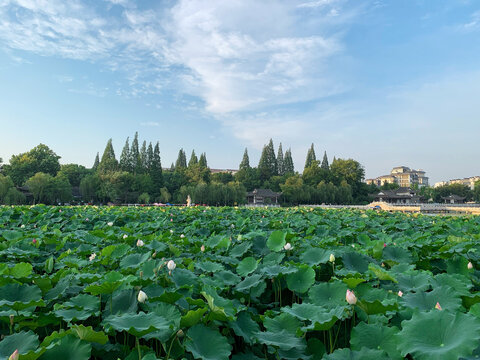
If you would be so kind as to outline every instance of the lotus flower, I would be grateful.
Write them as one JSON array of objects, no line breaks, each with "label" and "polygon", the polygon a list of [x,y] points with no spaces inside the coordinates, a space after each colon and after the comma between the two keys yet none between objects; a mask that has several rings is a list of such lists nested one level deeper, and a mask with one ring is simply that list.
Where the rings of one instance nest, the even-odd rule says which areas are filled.
[{"label": "lotus flower", "polygon": [[10,356],[8,359],[9,360],[18,360],[19,358],[19,353],[17,348]]},{"label": "lotus flower", "polygon": [[205,250],[205,245],[202,245],[200,249],[201,249],[202,252],[206,251]]},{"label": "lotus flower", "polygon": [[25,225],[23,223],[20,227],[23,229],[24,227],[25,229]]},{"label": "lotus flower", "polygon": [[287,250],[287,251],[292,249],[292,245],[290,243],[286,243],[284,246],[284,249]]},{"label": "lotus flower", "polygon": [[186,235],[182,234],[181,233],[180,238],[184,238],[185,236]]},{"label": "lotus flower", "polygon": [[442,310],[442,308],[440,304],[439,303],[438,301],[435,306],[435,309],[440,310]]},{"label": "lotus flower", "polygon": [[384,248],[388,246],[387,245],[385,242],[383,245]]},{"label": "lotus flower", "polygon": [[144,303],[148,298],[148,297],[145,292],[144,293],[141,289],[138,294],[137,299],[139,303]]},{"label": "lotus flower", "polygon": [[176,265],[174,261],[173,260],[169,260],[167,264],[167,268],[171,271],[175,269],[176,267]]},{"label": "lotus flower", "polygon": [[111,227],[112,225],[113,227],[113,222],[108,222],[107,225]]},{"label": "lotus flower", "polygon": [[398,296],[401,297],[403,296],[403,292],[402,291],[398,291]]},{"label": "lotus flower", "polygon": [[123,235],[123,239],[125,239],[129,236],[126,234],[125,234]]},{"label": "lotus flower", "polygon": [[93,261],[96,257],[96,253],[92,253],[89,258],[89,261]]},{"label": "lotus flower", "polygon": [[347,288],[346,295],[346,301],[351,305],[355,305],[357,302],[357,298],[354,293],[354,292],[348,289]]},{"label": "lotus flower", "polygon": [[144,246],[144,242],[140,239],[138,239],[136,243],[137,248],[138,247],[140,247]]},{"label": "lotus flower", "polygon": [[36,244],[37,243],[37,239],[35,237],[32,241],[33,244]]},{"label": "lotus flower", "polygon": [[473,265],[472,262],[469,262],[467,266],[467,267],[469,270],[473,269]]},{"label": "lotus flower", "polygon": [[335,263],[335,258],[334,254],[330,254],[329,258],[329,262],[333,263],[334,261]]},{"label": "lotus flower", "polygon": [[171,229],[170,232],[172,235],[174,231]]}]

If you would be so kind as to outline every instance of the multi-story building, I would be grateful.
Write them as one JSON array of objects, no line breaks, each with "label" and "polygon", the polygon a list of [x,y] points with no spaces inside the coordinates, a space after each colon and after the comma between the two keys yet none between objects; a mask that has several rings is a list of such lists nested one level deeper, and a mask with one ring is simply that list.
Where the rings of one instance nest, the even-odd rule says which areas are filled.
[{"label": "multi-story building", "polygon": [[424,186],[428,186],[428,178],[423,170],[415,170],[405,166],[399,166],[392,169],[389,175],[385,175],[372,179],[366,179],[366,184],[374,184],[378,186],[381,186],[387,183],[394,184],[398,184],[402,188],[408,188],[417,185],[420,187]]},{"label": "multi-story building", "polygon": [[448,181],[444,181],[435,183],[434,187],[438,187],[446,185],[459,184],[461,184],[467,186],[472,190],[473,190],[475,186],[475,182],[480,181],[480,176],[472,176],[474,177],[470,177],[461,179],[453,179]]}]

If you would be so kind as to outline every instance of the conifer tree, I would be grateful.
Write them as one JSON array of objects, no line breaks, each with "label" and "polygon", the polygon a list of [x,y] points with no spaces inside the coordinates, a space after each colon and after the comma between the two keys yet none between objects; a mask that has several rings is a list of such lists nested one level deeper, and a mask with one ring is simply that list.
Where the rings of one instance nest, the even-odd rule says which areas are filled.
[{"label": "conifer tree", "polygon": [[314,149],[314,145],[313,142],[309,150],[308,151],[305,164],[305,168],[307,168],[312,165],[313,162],[316,161],[316,157]]},{"label": "conifer tree", "polygon": [[271,140],[270,138],[269,144],[267,146],[267,154],[268,162],[271,174],[273,174],[270,176],[278,175],[277,166],[277,161],[276,159],[274,147],[272,138]]},{"label": "conifer tree", "polygon": [[114,171],[118,169],[118,163],[115,157],[115,155],[112,143],[112,139],[108,139],[110,140],[108,141],[100,162],[98,168],[100,172],[107,172]]},{"label": "conifer tree", "polygon": [[284,170],[285,174],[294,174],[294,166],[292,157],[291,153],[291,149],[290,148],[285,152],[284,161]]},{"label": "conifer tree", "polygon": [[94,162],[93,167],[92,165],[92,170],[96,171],[98,168],[100,160],[99,159],[99,152],[97,152]]},{"label": "conifer tree", "polygon": [[202,153],[198,162],[200,167],[203,168],[207,168],[208,166],[208,165],[206,157],[206,153]]},{"label": "conifer tree", "polygon": [[248,152],[247,148],[245,148],[244,154],[241,162],[239,166],[239,170],[250,169],[249,159]]},{"label": "conifer tree", "polygon": [[325,150],[323,158],[321,165],[321,168],[325,170],[329,170],[329,164],[327,154]]},{"label": "conifer tree", "polygon": [[[154,148],[150,163],[149,172],[150,175],[156,190],[156,193],[159,194],[160,190],[163,185],[163,176],[159,146],[159,142],[157,142]],[[151,145],[150,143],[148,153],[150,152]]]},{"label": "conifer tree", "polygon": [[144,139],[140,152],[140,166],[141,170],[140,171],[141,173],[145,173],[147,169],[147,145],[145,140]]},{"label": "conifer tree", "polygon": [[130,159],[129,137],[127,137],[126,141],[121,153],[119,165],[121,170],[131,172]]},{"label": "conifer tree", "polygon": [[282,144],[280,143],[278,148],[277,159],[276,157],[277,165],[277,171],[278,175],[282,176],[285,175],[284,164],[284,157],[283,153]]},{"label": "conifer tree", "polygon": [[138,136],[138,132],[136,132],[132,144],[130,151],[130,163],[131,168],[134,173],[140,173],[141,171],[141,162],[139,149]]},{"label": "conifer tree", "polygon": [[184,153],[183,147],[181,150],[180,148],[178,155],[175,165],[175,170],[177,171],[185,169],[187,167],[186,156],[185,151]]},{"label": "conifer tree", "polygon": [[147,172],[151,173],[150,172],[153,166],[154,160],[154,152],[153,147],[151,142],[150,141],[147,150],[147,161],[146,159],[147,167],[146,165]]},{"label": "conifer tree", "polygon": [[189,161],[188,164],[188,168],[191,168],[198,163],[198,159],[196,155],[194,150],[192,150],[191,156]]}]

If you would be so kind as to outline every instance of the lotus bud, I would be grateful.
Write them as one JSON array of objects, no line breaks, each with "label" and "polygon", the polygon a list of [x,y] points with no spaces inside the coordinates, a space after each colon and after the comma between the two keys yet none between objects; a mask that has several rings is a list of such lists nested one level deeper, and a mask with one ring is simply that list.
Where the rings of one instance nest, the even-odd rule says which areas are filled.
[{"label": "lotus bud", "polygon": [[143,271],[140,271],[139,273],[139,277],[142,278],[143,276]]},{"label": "lotus bud", "polygon": [[335,263],[335,257],[333,253],[331,254],[330,254],[329,258],[329,262],[333,263],[334,261]]},{"label": "lotus bud", "polygon": [[20,227],[23,229],[24,227],[25,229],[25,225],[23,223]]},{"label": "lotus bud", "polygon": [[382,261],[381,266],[381,267],[385,267],[385,265]]},{"label": "lotus bud", "polygon": [[96,253],[92,253],[89,258],[89,260],[90,262],[94,260],[96,257]]},{"label": "lotus bud", "polygon": [[141,289],[138,294],[137,299],[139,303],[144,303],[148,298],[148,297],[145,292],[144,293]]},{"label": "lotus bud", "polygon": [[17,348],[10,356],[8,359],[9,360],[18,360],[19,358],[19,353]]},{"label": "lotus bud", "polygon": [[357,298],[354,293],[353,291],[347,289],[346,296],[346,301],[351,305],[355,305],[357,302]]},{"label": "lotus bud", "polygon": [[201,252],[204,252],[205,250],[205,245],[202,245],[200,249],[201,249]]},{"label": "lotus bud", "polygon": [[144,242],[140,239],[138,239],[136,243],[137,248],[138,247],[140,247],[144,246]]},{"label": "lotus bud", "polygon": [[112,225],[113,227],[113,222],[108,222],[107,225],[111,227]]},{"label": "lotus bud", "polygon": [[14,314],[10,314],[9,318],[10,320],[10,325],[13,326],[14,322]]},{"label": "lotus bud", "polygon": [[467,267],[469,270],[473,269],[473,265],[472,262],[469,262],[467,266]]},{"label": "lotus bud", "polygon": [[37,243],[37,239],[35,237],[32,241],[33,244],[35,245]]},{"label": "lotus bud", "polygon": [[184,335],[184,333],[182,329],[179,329],[177,332],[177,336],[180,338],[182,338]]},{"label": "lotus bud", "polygon": [[383,245],[384,248],[388,246],[387,245],[385,242]]},{"label": "lotus bud", "polygon": [[152,255],[152,258],[155,258],[157,254],[156,250]]},{"label": "lotus bud", "polygon": [[292,245],[290,243],[286,243],[284,246],[284,249],[287,250],[287,251],[292,249]]},{"label": "lotus bud", "polygon": [[167,264],[167,268],[171,271],[175,269],[176,267],[176,265],[174,261],[173,260],[169,260]]},{"label": "lotus bud", "polygon": [[435,309],[440,310],[442,310],[442,308],[440,304],[439,303],[438,301],[435,306]]},{"label": "lotus bud", "polygon": [[398,291],[398,296],[401,297],[403,296],[403,292],[402,291]]}]

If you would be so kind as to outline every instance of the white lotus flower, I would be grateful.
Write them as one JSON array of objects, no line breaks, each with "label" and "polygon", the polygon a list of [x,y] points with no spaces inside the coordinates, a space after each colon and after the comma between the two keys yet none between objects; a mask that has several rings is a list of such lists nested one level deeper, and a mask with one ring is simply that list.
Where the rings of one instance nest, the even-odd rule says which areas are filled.
[{"label": "white lotus flower", "polygon": [[180,238],[184,238],[185,236],[186,235],[182,234],[181,233]]},{"label": "white lotus flower", "polygon": [[357,303],[357,299],[353,291],[347,289],[346,294],[346,301],[349,303],[347,304],[353,305]]},{"label": "white lotus flower", "polygon": [[176,265],[174,261],[173,260],[169,260],[167,264],[167,268],[171,271],[175,269],[176,267]]},{"label": "white lotus flower", "polygon": [[138,239],[136,243],[137,248],[138,247],[140,247],[144,246],[144,242],[140,239]]},{"label": "white lotus flower", "polygon": [[113,222],[108,222],[107,225],[111,227],[112,225],[113,227]]},{"label": "white lotus flower", "polygon": [[472,262],[469,262],[467,266],[467,267],[469,270],[473,269],[473,265]]},{"label": "white lotus flower", "polygon": [[22,223],[21,228],[25,228],[25,225],[23,224]]},{"label": "white lotus flower", "polygon": [[329,262],[333,263],[334,261],[335,263],[335,258],[334,254],[330,254],[329,258]]},{"label": "white lotus flower", "polygon": [[123,235],[123,239],[125,239],[129,236],[126,234],[125,234]]},{"label": "white lotus flower", "polygon": [[401,291],[402,290],[398,291],[398,296],[401,297],[403,296],[403,292]]},{"label": "white lotus flower", "polygon": [[148,299],[148,297],[144,291],[140,290],[137,297],[138,302],[143,303]]},{"label": "white lotus flower", "polygon": [[89,261],[93,261],[96,257],[96,253],[92,253],[89,258]]},{"label": "white lotus flower", "polygon": [[170,232],[172,235],[174,231],[171,229]]},{"label": "white lotus flower", "polygon": [[287,250],[287,251],[292,249],[292,245],[290,243],[286,243],[284,246],[284,249]]},{"label": "white lotus flower", "polygon": [[200,249],[201,249],[202,252],[206,251],[205,250],[205,245],[202,245]]}]

